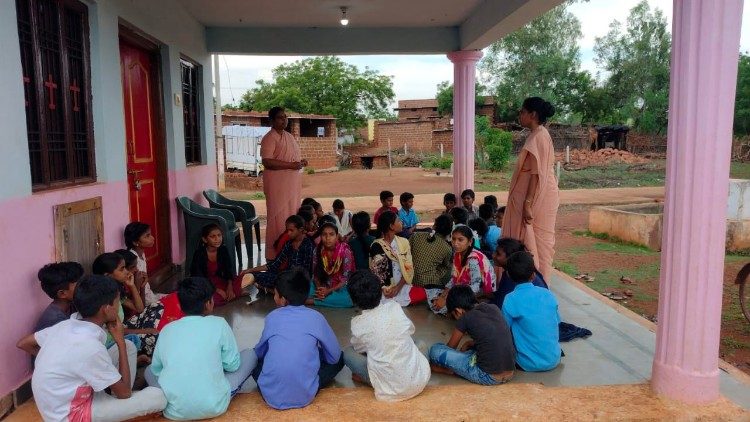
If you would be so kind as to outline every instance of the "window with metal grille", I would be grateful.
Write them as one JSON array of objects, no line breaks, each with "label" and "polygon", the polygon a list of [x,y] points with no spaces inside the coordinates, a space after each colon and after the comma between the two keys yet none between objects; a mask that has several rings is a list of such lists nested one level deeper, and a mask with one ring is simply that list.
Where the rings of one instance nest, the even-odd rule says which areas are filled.
[{"label": "window with metal grille", "polygon": [[77,0],[16,0],[16,6],[25,99],[27,131],[32,185],[33,191],[95,181],[93,126],[92,122],[89,53],[89,35],[87,6]]},{"label": "window with metal grille", "polygon": [[201,146],[200,103],[201,84],[202,70],[201,66],[189,60],[181,58],[182,88],[184,127],[186,164],[202,164]]}]

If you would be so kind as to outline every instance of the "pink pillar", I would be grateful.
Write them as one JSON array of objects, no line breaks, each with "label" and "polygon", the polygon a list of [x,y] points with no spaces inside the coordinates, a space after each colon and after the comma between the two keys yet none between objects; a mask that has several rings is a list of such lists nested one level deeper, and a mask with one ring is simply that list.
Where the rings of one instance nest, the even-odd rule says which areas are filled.
[{"label": "pink pillar", "polygon": [[470,50],[449,52],[447,56],[454,65],[453,126],[453,181],[454,191],[457,196],[465,189],[474,189],[475,113],[475,99],[476,63],[483,55],[481,51]]},{"label": "pink pillar", "polygon": [[658,325],[652,375],[652,387],[656,393],[688,403],[703,403],[716,400],[719,396],[719,373],[718,366],[722,297],[722,288],[730,155],[743,0],[674,0],[668,135],[666,188],[659,296]]}]

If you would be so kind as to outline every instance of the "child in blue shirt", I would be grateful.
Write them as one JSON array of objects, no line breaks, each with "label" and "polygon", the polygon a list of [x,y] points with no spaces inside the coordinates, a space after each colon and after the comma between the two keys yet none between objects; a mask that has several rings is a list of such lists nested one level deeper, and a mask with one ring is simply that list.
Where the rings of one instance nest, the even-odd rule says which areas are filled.
[{"label": "child in blue shirt", "polygon": [[403,231],[398,235],[407,238],[414,232],[419,222],[419,219],[416,213],[413,209],[414,195],[408,192],[405,192],[400,195],[400,202],[402,207],[398,212],[398,216],[403,224]]},{"label": "child in blue shirt", "polygon": [[495,212],[490,204],[481,204],[478,209],[479,216],[487,225],[487,231],[484,237],[484,240],[490,251],[494,251],[501,236],[501,228],[496,225]]},{"label": "child in blue shirt", "polygon": [[298,266],[279,274],[275,287],[274,300],[278,308],[267,315],[261,338],[255,347],[258,363],[252,374],[264,399],[269,406],[280,410],[305,407],[312,402],[319,389],[330,383],[344,366],[342,351],[333,331],[322,314],[304,306],[310,290],[310,276]]},{"label": "child in blue shirt", "polygon": [[246,384],[248,389],[256,385],[248,380],[257,360],[255,353],[249,349],[239,352],[232,330],[224,318],[211,315],[214,307],[213,298],[215,287],[207,278],[191,277],[179,282],[177,295],[184,317],[165,326],[158,339],[151,364],[146,370],[144,375],[149,385],[162,388],[168,403],[163,415],[172,420],[188,420],[214,418],[226,412],[231,398]]},{"label": "child in blue shirt", "polygon": [[527,251],[513,253],[508,259],[506,268],[509,276],[518,284],[513,291],[506,296],[502,308],[503,315],[512,333],[517,353],[516,358],[516,363],[522,370],[532,372],[553,370],[560,362],[561,352],[559,344],[559,326],[560,320],[557,301],[554,296],[549,290],[532,284],[536,272],[532,256]]},{"label": "child in blue shirt", "polygon": [[[518,252],[527,252],[526,246],[521,242],[512,238],[501,238],[497,243],[492,258],[495,266],[503,269],[502,274],[499,279],[498,286],[490,301],[500,308],[502,308],[505,297],[515,289],[517,283],[511,279],[507,270],[509,257]],[[531,283],[535,286],[548,289],[548,286],[540,273],[535,269],[535,275]]]}]

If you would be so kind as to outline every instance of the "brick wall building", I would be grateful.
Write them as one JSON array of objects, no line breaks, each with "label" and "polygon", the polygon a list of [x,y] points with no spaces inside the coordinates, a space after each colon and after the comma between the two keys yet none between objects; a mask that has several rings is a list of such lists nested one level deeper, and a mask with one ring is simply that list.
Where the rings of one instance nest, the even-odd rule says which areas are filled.
[{"label": "brick wall building", "polygon": [[[416,100],[403,100],[398,102],[398,107],[394,109],[397,112],[399,120],[422,120],[437,119],[441,118],[438,112],[438,103],[437,99],[418,99]],[[483,104],[476,109],[476,114],[486,116],[490,118],[491,122],[495,123],[495,117],[496,105],[494,97],[485,95]],[[452,113],[446,113],[446,118],[450,119]]]},{"label": "brick wall building", "polygon": [[[338,135],[335,116],[329,115],[301,114],[287,111],[288,121],[287,130],[299,141],[302,157],[309,161],[309,167],[318,170],[328,170],[337,168],[338,163],[337,150],[337,139]],[[266,112],[223,110],[222,115],[222,122],[223,126],[232,125],[261,126],[271,127],[271,123]],[[318,138],[318,128],[323,128],[323,136]]]},{"label": "brick wall building", "polygon": [[375,139],[374,146],[387,149],[389,139],[391,149],[403,149],[407,143],[409,152],[428,152],[433,150],[432,139],[432,134],[434,125],[433,121],[427,120],[418,120],[416,121],[404,121],[378,122],[375,129]]}]

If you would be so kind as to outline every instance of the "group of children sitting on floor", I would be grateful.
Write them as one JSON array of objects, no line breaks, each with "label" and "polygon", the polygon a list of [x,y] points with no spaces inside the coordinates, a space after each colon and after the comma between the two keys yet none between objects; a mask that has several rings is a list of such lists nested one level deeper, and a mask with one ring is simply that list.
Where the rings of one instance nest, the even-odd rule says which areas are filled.
[{"label": "group of children sitting on floor", "polygon": [[[521,241],[501,237],[502,209],[491,195],[477,208],[473,190],[461,194],[462,207],[451,193],[444,195],[445,212],[436,218],[432,228],[418,228],[419,218],[413,208],[414,194],[400,194],[401,210],[392,206],[394,194],[384,190],[380,196],[382,207],[374,214],[374,232],[368,212],[351,213],[338,198],[327,215],[317,201],[307,197],[297,213],[286,219],[286,232],[272,245],[278,256],[264,265],[234,274],[220,228],[214,224],[202,228],[202,247],[194,255],[188,277],[179,283],[176,292],[165,295],[152,292],[146,272],[145,251],[155,245],[149,226],[135,221],[124,228],[125,249],[99,255],[87,277],[80,263],[65,262],[45,265],[38,273],[42,288],[53,300],[40,317],[34,333],[20,340],[17,346],[36,357],[32,383],[36,404],[45,420],[123,420],[163,410],[165,417],[179,420],[215,417],[227,411],[231,396],[257,387],[267,404],[276,409],[301,408],[311,403],[319,390],[329,384],[346,364],[356,382],[372,385],[378,400],[397,401],[417,396],[429,381],[431,372],[455,374],[477,384],[494,385],[509,381],[516,371],[547,371],[560,364],[558,305]],[[277,308],[266,316],[264,330],[254,350],[239,350],[232,330],[224,318],[212,316],[213,309],[246,295],[257,295],[257,288],[272,295]],[[401,307],[424,302],[433,312],[455,318],[456,325],[447,342],[419,348],[411,338],[416,329]],[[324,316],[308,306],[357,307],[361,312],[351,320],[351,341],[343,351]],[[132,391],[137,366],[146,366],[144,375],[148,388]]]}]

